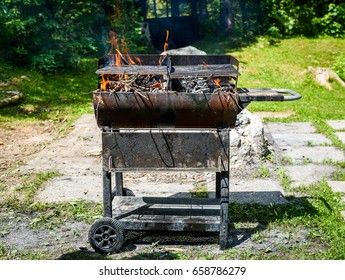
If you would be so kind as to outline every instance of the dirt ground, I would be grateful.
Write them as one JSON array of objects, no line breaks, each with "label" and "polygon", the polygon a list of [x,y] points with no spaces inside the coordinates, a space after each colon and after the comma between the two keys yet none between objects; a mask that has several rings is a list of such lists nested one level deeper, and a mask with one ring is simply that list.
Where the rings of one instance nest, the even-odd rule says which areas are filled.
[{"label": "dirt ground", "polygon": [[[8,252],[15,252],[19,251],[32,252],[42,251],[50,259],[97,258],[97,256],[89,245],[87,236],[90,225],[80,222],[68,222],[58,228],[50,229],[35,229],[31,226],[35,217],[34,215],[10,212],[0,212],[0,245],[4,246]],[[58,147],[62,145],[69,150],[72,155],[75,151],[75,146],[68,144],[68,137],[61,138],[58,131],[51,121],[36,123],[28,123],[24,125],[0,126],[0,182],[16,185],[21,183],[20,178],[10,171],[21,167],[41,153],[46,151],[45,147],[52,144]],[[192,256],[202,256],[206,253],[216,259],[223,254],[218,247],[218,235],[199,234],[195,235],[162,233],[130,233],[125,244],[122,252],[113,256],[113,258],[140,259],[150,259],[161,255],[163,259],[172,257],[179,252]],[[230,246],[245,251],[250,249],[254,252],[260,250],[269,253],[273,252],[282,246],[288,248],[308,243],[308,229],[297,229],[286,234],[285,229],[269,229],[258,223],[252,223],[243,228],[232,228]],[[136,184],[143,182],[140,177],[129,178]],[[79,140],[87,143],[91,141],[88,135]],[[74,169],[74,173],[87,172],[97,172],[92,170],[80,171]],[[260,232],[260,242],[255,241],[256,235]],[[60,139],[65,140],[66,144],[61,144]],[[155,181],[158,177],[154,177],[148,180]],[[188,178],[195,181],[199,178]],[[53,162],[51,168],[57,165]],[[80,193],[87,194],[86,190]],[[85,154],[84,149],[80,152]],[[97,161],[100,164],[99,157]]]},{"label": "dirt ground", "polygon": [[38,123],[35,122],[15,125],[0,125],[0,178],[5,176],[9,171],[22,165],[35,155],[36,153],[40,151],[58,135],[58,132],[54,130],[52,122],[48,121]]}]

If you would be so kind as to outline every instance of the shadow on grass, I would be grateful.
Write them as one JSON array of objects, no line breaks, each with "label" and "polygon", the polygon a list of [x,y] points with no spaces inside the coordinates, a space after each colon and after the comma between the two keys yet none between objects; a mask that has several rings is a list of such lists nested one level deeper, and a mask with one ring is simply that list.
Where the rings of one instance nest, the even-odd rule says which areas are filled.
[{"label": "shadow on grass", "polygon": [[74,251],[62,255],[57,259],[60,260],[108,260],[110,259],[109,256],[96,253],[92,251],[81,249],[80,250]]},{"label": "shadow on grass", "polygon": [[[115,257],[102,255],[89,251],[76,251],[61,256],[60,259],[107,259],[111,258],[141,260],[184,259],[188,257],[184,246],[201,247],[209,245],[217,251],[219,250],[219,233],[197,232],[147,231],[128,231],[125,243],[120,252],[119,251]],[[313,219],[312,217],[318,215],[318,211],[309,203],[308,199],[319,199],[310,197],[302,197],[294,198],[287,198],[288,202],[284,204],[273,204],[265,205],[254,203],[246,203],[242,204],[236,203],[231,203],[229,209],[229,215],[230,219],[229,230],[228,249],[233,248],[252,238],[253,234],[257,234],[267,229],[270,223],[282,223],[286,226],[297,224],[291,220],[297,219],[303,227],[303,218]],[[150,246],[149,251],[137,250],[143,245]],[[129,255],[122,255],[122,253],[130,253]],[[326,202],[321,199],[322,202]]]},{"label": "shadow on grass", "polygon": [[220,54],[218,55],[225,54],[231,52],[238,51],[241,49],[254,44],[258,42],[258,37],[251,35],[246,36],[239,34],[234,33],[230,35],[225,37],[215,37],[211,35],[207,36],[203,39],[195,43],[195,47],[201,50],[206,52],[208,54]]}]

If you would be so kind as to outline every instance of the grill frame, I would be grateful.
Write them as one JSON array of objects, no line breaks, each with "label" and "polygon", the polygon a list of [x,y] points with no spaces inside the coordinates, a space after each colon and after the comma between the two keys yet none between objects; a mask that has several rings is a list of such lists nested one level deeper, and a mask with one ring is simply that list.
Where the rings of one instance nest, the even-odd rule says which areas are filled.
[{"label": "grill frame", "polygon": [[[133,66],[127,65],[116,67],[116,56],[109,55],[100,59],[96,75],[111,75],[136,74],[138,70],[143,75],[160,75],[167,89],[157,93],[146,91],[140,93],[132,92],[113,92],[100,90],[101,78],[99,78],[99,88],[93,92],[95,116],[98,125],[101,129],[102,139],[103,201],[104,218],[96,221],[92,228],[103,228],[105,232],[111,227],[121,238],[113,248],[104,247],[95,241],[94,231],[89,232],[90,245],[99,253],[112,253],[118,251],[122,244],[125,230],[159,230],[219,232],[219,249],[227,249],[229,242],[228,221],[230,174],[230,130],[234,127],[238,113],[252,101],[283,101],[300,99],[300,95],[290,90],[280,89],[257,89],[237,88],[239,63],[237,59],[231,56],[140,56],[137,60],[145,64]],[[123,186],[123,172],[160,172],[158,171],[189,172],[216,172],[215,197],[211,198],[135,197],[132,192]],[[222,84],[229,85],[228,91],[197,94],[188,92],[175,91],[173,83],[186,76],[219,78]],[[126,57],[120,56],[121,64],[126,63]],[[108,245],[107,235],[103,240]]]}]

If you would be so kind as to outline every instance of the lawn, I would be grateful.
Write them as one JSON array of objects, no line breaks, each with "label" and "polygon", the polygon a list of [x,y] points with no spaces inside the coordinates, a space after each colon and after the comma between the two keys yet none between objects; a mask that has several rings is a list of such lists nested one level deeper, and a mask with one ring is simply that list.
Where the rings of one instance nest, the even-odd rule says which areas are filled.
[{"label": "lawn", "polygon": [[289,88],[301,94],[303,98],[296,102],[272,103],[251,103],[248,108],[251,111],[270,111],[272,112],[293,111],[294,115],[283,121],[313,121],[339,119],[345,119],[345,89],[335,82],[332,83],[334,90],[329,90],[317,84],[307,70],[309,66],[316,67],[331,68],[336,71],[345,79],[345,54],[344,56],[345,42],[343,39],[333,39],[329,38],[321,39],[312,39],[298,38],[283,40],[272,45],[267,38],[258,38],[256,42],[250,45],[240,49],[231,47],[231,41],[226,44],[223,41],[212,44],[208,42],[199,42],[198,47],[210,54],[219,54],[223,53],[230,54],[237,58],[240,62],[240,71],[242,75],[239,78],[239,87],[258,88]]}]

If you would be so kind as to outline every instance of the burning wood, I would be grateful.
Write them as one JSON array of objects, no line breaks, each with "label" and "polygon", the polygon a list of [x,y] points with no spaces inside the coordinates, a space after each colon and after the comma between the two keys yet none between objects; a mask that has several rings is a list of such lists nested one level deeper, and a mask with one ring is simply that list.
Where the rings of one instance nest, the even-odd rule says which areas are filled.
[{"label": "burning wood", "polygon": [[[217,93],[236,94],[237,78],[239,74],[238,70],[238,61],[234,58],[230,56],[215,56],[199,55],[172,56],[168,54],[162,55],[142,56],[138,57],[129,55],[129,51],[125,40],[118,40],[115,32],[110,32],[110,39],[107,41],[112,45],[109,54],[104,58],[103,65],[96,73],[100,75],[100,80],[99,87],[100,91],[105,91],[111,94],[118,92],[127,93],[136,93],[143,97],[147,98],[147,93],[165,93],[174,92],[202,94],[207,93]],[[164,47],[165,52],[168,47],[169,31],[167,29]]]},{"label": "burning wood", "polygon": [[119,75],[104,74],[102,76],[101,91],[109,91],[110,93],[119,92],[134,92],[139,94],[144,97],[143,92],[152,92],[159,93],[157,92],[167,91],[166,88],[167,88],[166,83],[161,76],[155,75],[142,75],[138,73],[136,74],[123,74]]},{"label": "burning wood", "polygon": [[234,88],[235,84],[230,84],[222,86],[220,83],[221,79],[217,78],[213,79],[212,76],[208,77],[192,77],[188,76],[190,77],[185,77],[181,79],[179,79],[179,81],[182,87],[181,90],[187,93],[216,93],[225,92],[234,93],[235,89]]}]

